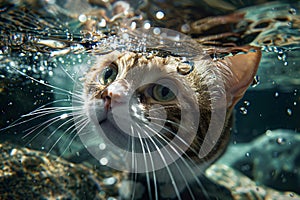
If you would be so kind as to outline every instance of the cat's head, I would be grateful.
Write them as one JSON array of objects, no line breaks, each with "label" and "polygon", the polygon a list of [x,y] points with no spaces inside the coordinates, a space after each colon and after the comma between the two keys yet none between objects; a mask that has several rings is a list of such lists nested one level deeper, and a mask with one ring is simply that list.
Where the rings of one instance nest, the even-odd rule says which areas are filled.
[{"label": "cat's head", "polygon": [[[223,133],[227,122],[229,114],[236,102],[240,99],[251,82],[256,72],[260,56],[259,50],[245,54],[240,54],[217,61],[213,61],[209,57],[203,56],[193,60],[187,60],[177,56],[164,53],[140,53],[115,51],[109,54],[97,57],[94,64],[85,76],[84,90],[85,110],[92,124],[99,128],[98,131],[105,141],[110,141],[112,146],[135,156],[141,155],[142,157],[151,154],[151,159],[157,155],[162,164],[153,168],[161,168],[175,160],[180,156],[192,158],[200,163],[212,160],[220,154],[219,148],[224,148],[229,133]],[[221,132],[205,139],[209,132]],[[198,156],[202,146],[204,152],[203,156]],[[213,147],[203,147],[206,143]],[[239,50],[248,51],[248,48]]]}]

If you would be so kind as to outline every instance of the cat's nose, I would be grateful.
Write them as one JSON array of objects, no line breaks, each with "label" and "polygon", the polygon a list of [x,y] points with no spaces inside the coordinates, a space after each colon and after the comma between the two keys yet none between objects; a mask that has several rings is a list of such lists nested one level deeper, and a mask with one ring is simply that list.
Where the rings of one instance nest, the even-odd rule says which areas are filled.
[{"label": "cat's nose", "polygon": [[101,92],[101,99],[103,99],[105,104],[106,105],[104,105],[107,110],[115,106],[125,103],[127,99],[128,88],[126,84],[125,86],[124,84],[125,83],[116,81],[110,85]]},{"label": "cat's nose", "polygon": [[101,99],[105,100],[104,101],[104,106],[106,110],[108,110],[112,107],[111,106],[112,97],[116,98],[115,97],[110,91],[110,94],[106,88],[105,91],[104,89],[101,93]]}]

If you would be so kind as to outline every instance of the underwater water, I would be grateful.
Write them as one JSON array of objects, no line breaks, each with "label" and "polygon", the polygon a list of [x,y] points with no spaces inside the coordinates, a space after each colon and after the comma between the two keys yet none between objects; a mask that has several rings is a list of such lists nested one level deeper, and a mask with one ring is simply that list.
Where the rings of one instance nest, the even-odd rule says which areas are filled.
[{"label": "underwater water", "polygon": [[[263,52],[255,80],[243,97],[236,105],[234,111],[234,121],[228,149],[206,173],[209,180],[201,180],[204,186],[195,185],[191,190],[186,189],[175,195],[175,199],[267,199],[267,195],[279,199],[299,199],[300,189],[300,18],[300,1],[268,1],[264,0],[250,1],[218,0],[210,1],[202,0],[171,1],[165,0],[134,1],[94,0],[58,1],[27,0],[23,1],[0,1],[0,106],[1,110],[0,127],[0,157],[1,161],[0,176],[0,199],[52,199],[165,199],[156,192],[158,187],[148,180],[110,168],[105,157],[99,160],[88,151],[77,134],[79,121],[74,120],[74,97],[82,88],[82,79],[86,71],[91,67],[95,56],[105,55],[115,50],[141,52],[157,48],[163,43],[167,50],[181,57],[193,58],[198,46],[191,46],[187,43],[180,43],[180,39],[191,38],[201,45],[201,52],[206,52],[212,59],[225,57],[231,47],[250,45],[258,47]],[[156,42],[156,35],[163,33],[172,35],[173,31],[180,32],[178,47],[168,37]],[[137,184],[128,183],[127,180],[133,180]],[[131,196],[132,189],[135,195]],[[150,34],[147,30],[153,30]]]}]

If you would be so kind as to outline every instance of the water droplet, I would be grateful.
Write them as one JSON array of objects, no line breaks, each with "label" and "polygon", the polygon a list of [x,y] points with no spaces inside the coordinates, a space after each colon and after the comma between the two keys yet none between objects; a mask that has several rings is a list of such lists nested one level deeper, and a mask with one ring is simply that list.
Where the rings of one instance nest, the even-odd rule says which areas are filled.
[{"label": "water droplet", "polygon": [[131,30],[132,30],[136,29],[137,23],[136,22],[132,22],[130,26]]},{"label": "water droplet", "polygon": [[289,107],[287,110],[287,113],[290,117],[292,115],[292,111]]},{"label": "water droplet", "polygon": [[278,144],[282,144],[280,145],[285,144],[286,140],[285,138],[280,137],[279,138],[278,137],[276,141],[277,143]]},{"label": "water droplet", "polygon": [[157,27],[153,29],[153,33],[156,35],[159,35],[161,32],[160,28],[157,28]]},{"label": "water droplet", "polygon": [[246,100],[244,102],[245,107],[246,106],[250,106],[250,102]]},{"label": "water droplet", "polygon": [[82,23],[86,22],[87,20],[87,16],[83,14],[81,14],[80,16],[79,14],[78,20]]},{"label": "water droplet", "polygon": [[145,30],[146,29],[150,29],[151,27],[151,26],[150,22],[145,22],[144,25]]},{"label": "water droplet", "polygon": [[106,186],[113,185],[117,182],[117,179],[114,177],[108,177],[110,178],[105,178],[103,181],[103,182]]},{"label": "water droplet", "polygon": [[184,33],[188,33],[191,29],[189,25],[187,24],[183,24],[181,27],[181,31]]},{"label": "water droplet", "polygon": [[159,10],[156,14],[156,18],[160,20],[161,19],[163,19],[165,15],[164,12],[160,11]]},{"label": "water droplet", "polygon": [[297,12],[295,8],[290,8],[289,11],[290,14],[295,15],[297,14]]},{"label": "water droplet", "polygon": [[247,110],[245,107],[240,107],[240,113],[244,115],[246,115],[248,111]]},{"label": "water droplet", "polygon": [[106,148],[106,144],[104,143],[103,143],[99,144],[99,146],[100,150],[104,150]]},{"label": "water droplet", "polygon": [[107,165],[108,163],[108,159],[105,157],[104,157],[100,159],[100,164],[103,165]]},{"label": "water droplet", "polygon": [[277,97],[279,97],[279,93],[277,92],[275,92],[274,96]]}]

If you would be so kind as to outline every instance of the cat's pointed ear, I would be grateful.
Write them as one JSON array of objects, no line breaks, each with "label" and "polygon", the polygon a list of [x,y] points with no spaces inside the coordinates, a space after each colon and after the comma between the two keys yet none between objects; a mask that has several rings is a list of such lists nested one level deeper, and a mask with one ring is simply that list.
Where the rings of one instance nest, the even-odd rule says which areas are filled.
[{"label": "cat's pointed ear", "polygon": [[232,108],[242,97],[249,86],[253,81],[257,71],[261,57],[261,52],[259,48],[250,46],[243,47],[239,47],[231,49],[231,52],[243,52],[233,55],[235,56],[230,56],[226,57],[222,60],[217,60],[217,66],[221,68],[221,70],[225,70],[229,71],[225,78],[225,83],[227,100],[227,104],[228,108]]}]

